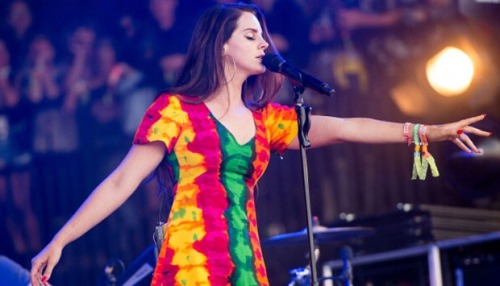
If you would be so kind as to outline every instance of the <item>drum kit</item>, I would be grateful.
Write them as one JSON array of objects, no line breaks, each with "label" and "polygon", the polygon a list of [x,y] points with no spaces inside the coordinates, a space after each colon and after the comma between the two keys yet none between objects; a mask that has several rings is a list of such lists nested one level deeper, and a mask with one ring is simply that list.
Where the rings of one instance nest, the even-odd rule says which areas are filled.
[{"label": "drum kit", "polygon": [[[320,226],[315,216],[312,230],[314,239],[314,261],[318,262],[320,251],[319,246],[327,243],[338,242],[344,242],[353,239],[359,238],[370,235],[374,232],[374,228],[364,227],[341,227],[331,228]],[[296,246],[308,244],[308,237],[307,228],[300,231],[282,234],[271,237],[263,242],[263,247]],[[348,246],[342,246],[339,251],[343,264],[342,272],[338,275],[326,277],[321,277],[319,281],[333,280],[347,286],[351,286],[353,278],[352,275],[352,249]],[[310,265],[290,270],[291,279],[288,286],[310,286],[312,281]]]}]

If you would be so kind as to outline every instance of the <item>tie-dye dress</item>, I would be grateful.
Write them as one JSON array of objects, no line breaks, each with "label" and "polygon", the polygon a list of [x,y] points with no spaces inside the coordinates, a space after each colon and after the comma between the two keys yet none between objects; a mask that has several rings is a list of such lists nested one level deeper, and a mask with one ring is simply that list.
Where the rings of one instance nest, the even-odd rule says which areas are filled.
[{"label": "tie-dye dress", "polygon": [[258,233],[254,197],[254,187],[268,165],[271,151],[282,152],[297,134],[296,114],[294,109],[273,103],[258,111],[252,112],[257,134],[246,144],[239,144],[228,130],[216,120],[204,103],[191,104],[180,101],[176,96],[164,94],[157,98],[147,111],[135,135],[134,144],[142,144],[158,140],[165,144],[167,151],[166,159],[174,177],[173,201],[166,228],[166,232],[153,277],[152,285],[172,286],[177,285],[269,285],[268,281]]}]

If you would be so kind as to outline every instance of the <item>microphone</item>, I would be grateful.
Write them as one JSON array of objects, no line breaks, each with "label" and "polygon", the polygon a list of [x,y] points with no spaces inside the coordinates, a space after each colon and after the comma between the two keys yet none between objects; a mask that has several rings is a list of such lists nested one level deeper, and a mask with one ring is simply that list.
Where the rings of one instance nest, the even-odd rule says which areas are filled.
[{"label": "microphone", "polygon": [[353,276],[352,271],[352,265],[351,263],[353,255],[352,250],[349,246],[345,246],[340,249],[340,256],[343,262],[343,269],[342,276],[344,280],[344,286],[352,286],[352,280]]},{"label": "microphone", "polygon": [[281,57],[278,55],[269,53],[265,54],[262,60],[263,65],[268,69],[273,72],[281,73],[289,78],[295,83],[299,84],[303,87],[307,87],[311,88],[320,93],[325,95],[330,96],[335,92],[333,88],[328,85],[328,84],[289,64]]}]

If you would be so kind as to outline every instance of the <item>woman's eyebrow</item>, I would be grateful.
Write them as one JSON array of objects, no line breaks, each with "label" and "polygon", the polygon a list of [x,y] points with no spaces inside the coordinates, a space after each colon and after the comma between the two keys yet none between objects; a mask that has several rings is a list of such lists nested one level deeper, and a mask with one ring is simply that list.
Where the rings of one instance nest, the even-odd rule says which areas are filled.
[{"label": "woman's eyebrow", "polygon": [[259,30],[254,28],[247,28],[243,30],[244,32],[249,31],[256,33],[259,33]]}]

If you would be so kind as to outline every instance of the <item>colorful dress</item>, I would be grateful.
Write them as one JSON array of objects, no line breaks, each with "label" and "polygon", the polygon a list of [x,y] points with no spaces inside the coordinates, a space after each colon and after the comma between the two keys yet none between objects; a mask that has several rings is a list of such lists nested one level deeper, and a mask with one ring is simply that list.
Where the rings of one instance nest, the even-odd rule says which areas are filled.
[{"label": "colorful dress", "polygon": [[283,152],[297,134],[296,114],[294,109],[273,103],[258,111],[252,112],[257,134],[246,144],[239,144],[228,130],[216,120],[204,103],[191,104],[180,101],[176,96],[162,94],[148,109],[135,135],[134,144],[141,144],[154,141],[162,141],[167,149],[166,159],[173,174],[174,198],[166,228],[166,232],[153,277],[152,285],[269,285],[258,234],[254,197],[254,187],[266,168],[270,158],[270,151]]}]

